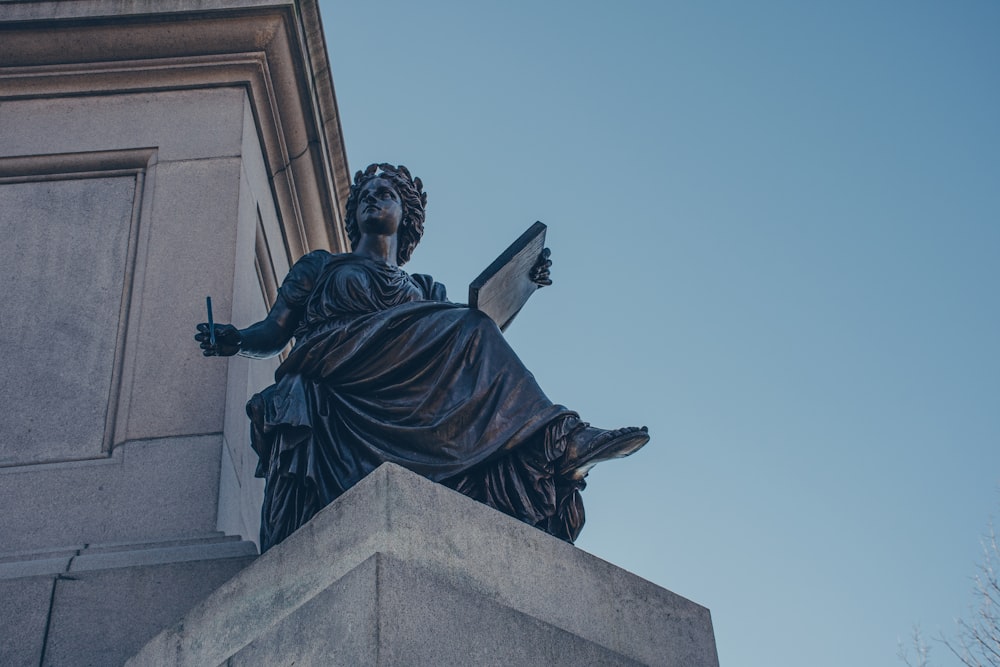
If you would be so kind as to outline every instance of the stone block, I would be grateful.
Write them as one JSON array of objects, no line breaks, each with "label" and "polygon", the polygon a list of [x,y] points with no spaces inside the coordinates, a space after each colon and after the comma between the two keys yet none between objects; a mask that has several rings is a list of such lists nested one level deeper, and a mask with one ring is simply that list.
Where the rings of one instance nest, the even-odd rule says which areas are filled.
[{"label": "stone block", "polygon": [[2,553],[53,547],[76,543],[82,544],[132,540],[163,539],[215,530],[221,453],[221,435],[171,438],[128,443],[117,448],[110,458],[86,461],[0,468],[0,546]]},{"label": "stone block", "polygon": [[279,663],[344,667],[371,665],[503,666],[544,664],[553,666],[600,665],[637,665],[641,664],[522,613],[478,596],[471,596],[452,583],[438,579],[389,556],[377,554],[367,559],[229,659],[226,667],[262,667]]},{"label": "stone block", "polygon": [[[377,556],[372,556],[290,614],[285,621],[272,626],[261,634],[259,638],[232,656],[227,663],[227,667],[252,667],[278,664],[299,665],[323,665],[329,667],[357,667],[374,664],[371,656],[376,655],[381,627],[379,617]],[[425,664],[440,664],[433,661]]]},{"label": "stone block", "polygon": [[254,560],[256,553],[252,543],[208,540],[182,546],[121,550],[92,554],[85,550],[74,560],[69,572],[59,576],[55,584],[44,662],[32,664],[95,666],[119,665],[166,625],[175,621],[206,595]]},{"label": "stone block", "polygon": [[38,576],[7,580],[0,579],[0,595],[4,617],[0,632],[0,665],[40,665],[42,651],[50,602],[55,576]]},{"label": "stone block", "polygon": [[254,544],[215,533],[144,543],[112,543],[45,550],[0,554],[0,598],[6,618],[0,626],[0,665],[118,665],[161,628],[179,619],[190,607],[257,557]]},{"label": "stone block", "polygon": [[379,618],[378,664],[395,665],[416,664],[459,665],[549,665],[553,667],[573,667],[579,665],[641,665],[635,659],[551,624],[537,617],[501,603],[468,587],[465,582],[446,579],[389,555],[379,555],[377,577]]},{"label": "stone block", "polygon": [[[349,632],[338,636],[354,649],[368,640],[370,613],[365,606],[375,579],[377,640],[359,664],[415,664],[410,658],[418,654],[437,664],[467,664],[482,659],[499,664],[638,664],[711,667],[718,664],[709,610],[520,522],[392,464],[387,463],[317,515],[313,520],[200,603],[178,624],[152,639],[128,665],[219,665],[233,657],[240,664],[259,664],[284,658],[269,648],[302,644],[336,662],[332,632]],[[341,613],[356,614],[350,619],[330,619]]]}]

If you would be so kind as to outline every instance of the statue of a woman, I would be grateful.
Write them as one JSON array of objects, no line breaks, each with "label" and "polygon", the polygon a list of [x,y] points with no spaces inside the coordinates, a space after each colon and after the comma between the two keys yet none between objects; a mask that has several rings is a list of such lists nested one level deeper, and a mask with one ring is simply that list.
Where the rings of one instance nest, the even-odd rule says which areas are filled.
[{"label": "statue of a woman", "polygon": [[[572,543],[585,521],[580,493],[588,470],[598,462],[628,455],[649,441],[645,427],[608,431],[591,427],[566,407],[551,403],[506,342],[496,324],[480,311],[447,301],[444,286],[425,275],[409,275],[401,269],[422,236],[426,193],[405,167],[374,163],[355,177],[346,206],[346,227],[354,252],[339,255],[317,250],[297,260],[281,287],[267,318],[244,329],[215,324],[215,345],[209,342],[208,324],[199,324],[197,338],[205,355],[275,356],[294,336],[295,344],[275,374],[275,383],[251,398],[246,407],[252,423],[252,446],[260,457],[256,475],[266,477],[261,529],[261,551],[274,546],[382,463],[392,461]],[[531,278],[540,285],[551,284],[546,251],[532,270]]]}]

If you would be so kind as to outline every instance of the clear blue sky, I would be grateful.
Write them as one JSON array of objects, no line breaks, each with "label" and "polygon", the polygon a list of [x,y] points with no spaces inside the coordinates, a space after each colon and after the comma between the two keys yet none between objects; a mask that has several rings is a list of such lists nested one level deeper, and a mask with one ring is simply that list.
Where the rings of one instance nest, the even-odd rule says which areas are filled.
[{"label": "clear blue sky", "polygon": [[[330,2],[320,2],[351,169],[376,161],[402,162],[424,179],[429,195],[427,233],[408,270],[434,274],[461,301],[471,279],[535,219],[548,223],[556,284],[536,294],[507,334],[550,397],[603,427],[648,424],[654,439],[635,457],[595,468],[584,496],[589,519],[577,546],[711,608],[723,666],[771,667],[896,665],[897,642],[919,623],[927,634],[949,630],[968,605],[979,539],[1000,499],[1000,5],[990,1],[687,2]],[[931,655],[948,665],[943,647]]]}]

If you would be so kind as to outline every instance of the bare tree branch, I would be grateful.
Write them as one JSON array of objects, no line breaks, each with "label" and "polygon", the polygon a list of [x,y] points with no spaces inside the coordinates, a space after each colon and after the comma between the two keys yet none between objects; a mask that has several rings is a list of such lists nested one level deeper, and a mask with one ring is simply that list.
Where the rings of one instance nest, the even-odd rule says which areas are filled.
[{"label": "bare tree branch", "polygon": [[[1000,568],[1000,545],[991,519],[988,532],[982,539],[983,559],[977,566],[977,571],[972,579],[977,606],[970,608],[968,618],[957,619],[955,636],[952,640],[942,635],[934,639],[941,643],[966,667],[1000,667],[1000,580],[997,573]],[[908,667],[932,667],[929,658],[929,649],[925,643],[918,628],[914,628],[911,640],[916,653],[915,662],[911,662],[908,652],[901,644],[897,656]]]}]

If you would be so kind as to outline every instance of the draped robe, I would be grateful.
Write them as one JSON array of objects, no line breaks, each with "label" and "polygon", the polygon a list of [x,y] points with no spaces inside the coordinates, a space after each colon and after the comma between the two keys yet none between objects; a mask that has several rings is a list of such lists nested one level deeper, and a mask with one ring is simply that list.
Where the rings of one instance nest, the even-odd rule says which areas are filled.
[{"label": "draped robe", "polygon": [[257,475],[266,479],[261,528],[261,551],[275,545],[386,460],[396,463],[566,540],[573,541],[583,526],[582,480],[567,480],[555,474],[555,463],[566,449],[566,439],[581,425],[575,413],[550,401],[506,342],[496,324],[484,313],[446,300],[444,287],[430,278],[360,256],[317,251],[304,256],[292,268],[279,291],[299,322],[293,348],[275,373],[275,383],[252,397],[246,407],[252,423],[252,445],[259,457]]}]

